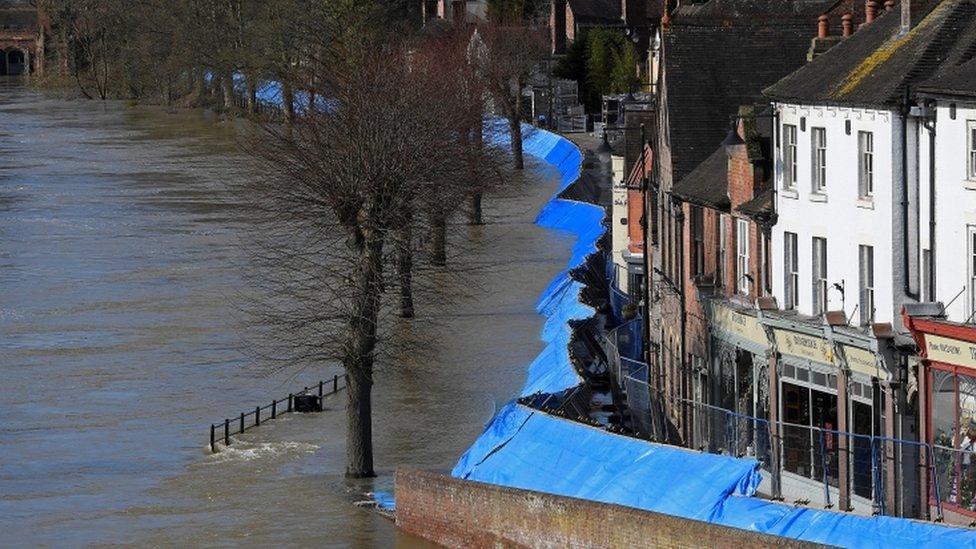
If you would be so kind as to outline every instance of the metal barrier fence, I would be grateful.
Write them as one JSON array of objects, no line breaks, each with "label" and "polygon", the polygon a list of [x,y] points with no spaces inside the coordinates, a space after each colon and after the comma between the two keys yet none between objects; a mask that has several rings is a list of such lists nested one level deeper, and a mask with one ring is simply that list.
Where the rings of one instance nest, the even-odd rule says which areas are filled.
[{"label": "metal barrier fence", "polygon": [[[918,442],[874,435],[846,432],[815,426],[771,421],[716,406],[673,396],[650,386],[645,379],[624,375],[622,379],[633,429],[641,435],[659,442],[693,448],[711,453],[756,459],[765,472],[796,488],[792,493],[801,493],[805,490],[820,491],[825,507],[836,507],[843,465],[847,467],[847,493],[870,503],[873,514],[892,514],[896,510],[887,508],[886,477],[892,467],[918,467],[918,454],[925,452],[931,501],[936,506],[937,521],[943,518],[942,503],[976,511],[976,459],[971,452]],[[774,425],[779,429],[779,444],[773,444]],[[809,503],[799,496],[798,503]],[[898,479],[901,471],[893,470]],[[773,468],[778,461],[778,471]],[[685,429],[678,428],[684,422]]]},{"label": "metal barrier fence", "polygon": [[[222,441],[225,447],[231,445],[231,435],[239,434],[262,424],[262,413],[267,412],[264,422],[274,419],[283,414],[294,412],[294,401],[296,396],[315,394],[320,398],[332,395],[346,388],[346,383],[339,384],[340,376],[336,375],[331,380],[318,382],[317,386],[307,386],[301,391],[297,393],[291,393],[285,398],[274,400],[267,406],[256,406],[253,411],[244,412],[232,419],[226,419],[220,423],[211,423],[209,433],[209,445],[211,452],[216,452],[218,444]],[[278,406],[282,404],[287,405],[282,409]],[[222,430],[218,439],[218,428]]]},{"label": "metal barrier fence", "polygon": [[643,349],[642,328],[643,318],[639,316],[609,331],[606,337],[607,355],[610,365],[610,370],[618,382],[622,381],[624,377],[630,375],[638,378],[642,370],[646,372],[646,366],[642,359]]}]

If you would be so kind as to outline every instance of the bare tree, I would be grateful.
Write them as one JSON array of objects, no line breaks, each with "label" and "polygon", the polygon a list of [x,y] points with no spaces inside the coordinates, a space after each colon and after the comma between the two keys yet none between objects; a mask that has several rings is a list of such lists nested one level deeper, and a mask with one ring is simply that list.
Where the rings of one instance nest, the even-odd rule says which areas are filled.
[{"label": "bare tree", "polygon": [[495,109],[507,120],[511,139],[511,147],[515,170],[524,168],[521,124],[523,116],[523,102],[522,91],[539,61],[545,54],[545,37],[542,29],[526,26],[503,26],[490,24],[479,27],[476,39],[483,44],[475,49],[479,73],[493,101]]},{"label": "bare tree", "polygon": [[400,277],[417,273],[416,265],[390,270],[416,245],[410,231],[422,221],[416,213],[421,205],[448,200],[449,193],[442,188],[451,175],[462,172],[460,130],[465,112],[458,110],[450,71],[442,70],[430,57],[409,55],[405,44],[367,40],[354,44],[347,41],[334,47],[327,59],[312,60],[307,67],[329,92],[329,101],[296,117],[289,129],[269,122],[248,148],[266,162],[269,176],[249,194],[268,215],[256,256],[267,274],[263,282],[268,293],[258,309],[273,328],[274,355],[290,361],[341,364],[347,377],[347,476],[373,476],[371,428],[371,393],[374,365],[392,308],[382,300],[392,270]]}]

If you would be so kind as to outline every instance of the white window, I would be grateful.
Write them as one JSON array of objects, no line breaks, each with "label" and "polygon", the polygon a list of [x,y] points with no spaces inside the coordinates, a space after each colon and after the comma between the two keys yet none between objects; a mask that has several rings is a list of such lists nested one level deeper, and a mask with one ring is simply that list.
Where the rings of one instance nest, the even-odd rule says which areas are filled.
[{"label": "white window", "polygon": [[972,180],[976,180],[976,120],[967,121],[967,149],[968,153],[967,166],[968,166],[967,173],[968,179]]},{"label": "white window", "polygon": [[719,223],[719,244],[717,252],[716,283],[719,286],[725,286],[726,282],[725,278],[726,270],[727,255],[726,251],[728,246],[728,216],[725,214],[720,214]]},{"label": "white window", "polygon": [[813,127],[811,131],[812,173],[812,192],[817,193],[822,193],[826,192],[826,157],[827,149],[825,128],[821,128]]},{"label": "white window", "polygon": [[742,219],[736,219],[736,232],[737,258],[736,264],[737,290],[740,294],[748,295],[750,291],[749,258],[749,224],[748,220]]},{"label": "white window", "polygon": [[858,136],[859,174],[859,198],[869,198],[873,196],[873,133],[864,131],[859,131]]},{"label": "white window", "polygon": [[797,129],[795,125],[783,125],[783,188],[790,190],[795,189],[797,178],[796,168],[797,154]]},{"label": "white window", "polygon": [[819,315],[824,314],[827,310],[827,244],[825,238],[817,237],[813,237],[812,242],[812,251],[813,249],[812,261],[813,315]]},{"label": "white window", "polygon": [[972,321],[972,319],[976,314],[976,226],[971,225],[967,227],[968,239],[968,248],[967,252],[968,264],[968,301],[969,307],[967,311],[968,321]]},{"label": "white window", "polygon": [[797,308],[799,298],[798,293],[799,284],[798,265],[797,235],[794,233],[784,232],[784,271],[785,283],[784,308],[789,311]]},{"label": "white window", "polygon": [[872,246],[859,245],[860,281],[860,304],[859,302],[861,325],[866,325],[871,324],[874,320],[875,307],[874,300],[874,255]]}]

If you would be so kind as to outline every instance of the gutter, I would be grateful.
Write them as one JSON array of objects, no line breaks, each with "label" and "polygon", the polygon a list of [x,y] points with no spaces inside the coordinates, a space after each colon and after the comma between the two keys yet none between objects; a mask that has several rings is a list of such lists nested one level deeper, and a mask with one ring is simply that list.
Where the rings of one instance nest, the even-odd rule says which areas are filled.
[{"label": "gutter", "polygon": [[936,294],[936,198],[936,121],[934,116],[924,121],[924,127],[929,131],[929,254],[929,263],[928,268],[929,282],[928,295],[921,295],[921,301],[934,301]]}]

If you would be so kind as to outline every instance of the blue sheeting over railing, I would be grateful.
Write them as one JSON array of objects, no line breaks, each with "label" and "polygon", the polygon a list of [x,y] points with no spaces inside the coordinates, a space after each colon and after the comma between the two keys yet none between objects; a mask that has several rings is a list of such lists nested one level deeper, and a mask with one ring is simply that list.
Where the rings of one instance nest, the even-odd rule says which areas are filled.
[{"label": "blue sheeting over railing", "polygon": [[604,430],[546,414],[512,403],[503,408],[471,449],[463,456],[452,472],[453,477],[610,503],[617,503],[648,510],[706,521],[731,493],[753,494],[760,483],[759,464],[755,460],[733,459],[653,444],[634,438],[612,434]]},{"label": "blue sheeting over railing", "polygon": [[[650,510],[783,537],[847,547],[976,547],[976,532],[891,517],[868,517],[789,506],[752,497],[759,482],[757,461],[700,453],[617,435],[510,403],[500,411],[451,472],[455,477]],[[549,285],[536,306],[547,319],[541,338],[549,344],[531,365],[521,396],[541,393],[559,393],[582,382],[569,359],[570,320],[590,317],[594,311],[579,301],[581,285],[570,278],[568,272],[596,250],[596,243],[604,231],[602,208],[594,205],[553,198],[539,214],[537,224],[577,235],[568,268]],[[563,138],[535,128],[526,134],[525,152],[546,160],[561,172],[558,194],[578,179],[582,158],[577,148]]]}]

